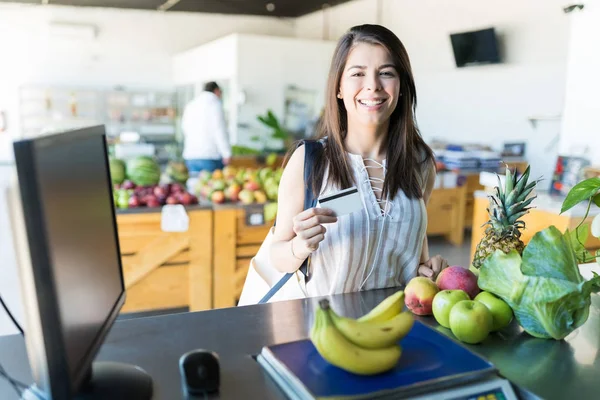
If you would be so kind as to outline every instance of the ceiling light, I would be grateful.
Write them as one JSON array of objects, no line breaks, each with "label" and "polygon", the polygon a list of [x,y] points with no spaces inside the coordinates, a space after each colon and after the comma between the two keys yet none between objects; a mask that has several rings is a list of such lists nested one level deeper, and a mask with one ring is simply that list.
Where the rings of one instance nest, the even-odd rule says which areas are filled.
[{"label": "ceiling light", "polygon": [[267,11],[272,12],[275,10],[275,4],[273,3],[267,3],[266,6]]}]

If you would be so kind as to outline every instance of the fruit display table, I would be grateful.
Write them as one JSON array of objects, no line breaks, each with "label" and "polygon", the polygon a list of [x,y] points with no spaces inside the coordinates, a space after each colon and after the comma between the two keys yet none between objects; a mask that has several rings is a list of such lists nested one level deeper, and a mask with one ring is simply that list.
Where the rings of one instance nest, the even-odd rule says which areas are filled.
[{"label": "fruit display table", "polygon": [[466,197],[467,189],[465,185],[453,188],[444,188],[434,189],[427,207],[428,218],[427,235],[444,235],[454,246],[461,246],[464,240],[465,217]]},{"label": "fruit display table", "polygon": [[212,308],[212,254],[213,232],[213,212],[210,206],[196,206],[185,207],[189,218],[189,228],[187,232],[163,232],[161,228],[161,208],[143,208],[122,210],[117,213],[117,224],[127,297],[122,313],[186,307],[191,311],[203,310]]},{"label": "fruit display table", "polygon": [[[526,245],[535,233],[552,225],[556,226],[563,233],[567,228],[571,230],[578,226],[586,212],[586,206],[582,204],[579,205],[561,215],[560,210],[564,197],[559,197],[551,196],[540,191],[536,200],[532,203],[534,207],[522,219],[525,223],[525,227],[522,231],[521,239]],[[487,210],[489,206],[489,200],[487,197],[487,191],[475,191],[475,199],[472,229],[471,250],[471,258],[472,260],[477,245],[484,236],[485,228],[483,224],[488,221],[489,217]],[[600,248],[600,240],[589,235],[588,239],[585,244],[586,248],[591,251]],[[589,224],[595,215],[599,212],[597,208],[592,207],[588,217],[585,222]]]}]

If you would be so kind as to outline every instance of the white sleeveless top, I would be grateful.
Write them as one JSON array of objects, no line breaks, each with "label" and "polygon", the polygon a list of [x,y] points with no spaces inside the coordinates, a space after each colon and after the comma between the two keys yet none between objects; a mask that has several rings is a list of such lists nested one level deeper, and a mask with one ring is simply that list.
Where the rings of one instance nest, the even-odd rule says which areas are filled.
[{"label": "white sleeveless top", "polygon": [[[416,276],[427,226],[427,216],[425,204],[422,198],[409,199],[401,189],[392,201],[377,200],[366,168],[362,156],[348,153],[357,187],[363,202],[363,210],[339,217],[336,223],[326,225],[327,231],[323,240],[316,251],[312,253],[310,263],[310,278],[306,285],[307,295],[318,296],[405,285],[410,279]],[[337,192],[339,188],[327,188],[327,172],[326,170],[320,196]],[[385,159],[382,166],[387,174]],[[426,179],[422,178],[423,188]],[[379,202],[384,202],[381,208]]]}]

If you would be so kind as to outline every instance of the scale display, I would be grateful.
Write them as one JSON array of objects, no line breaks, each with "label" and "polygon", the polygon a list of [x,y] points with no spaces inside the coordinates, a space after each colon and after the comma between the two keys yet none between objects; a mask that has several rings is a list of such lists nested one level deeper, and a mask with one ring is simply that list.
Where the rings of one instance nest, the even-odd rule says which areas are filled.
[{"label": "scale display", "polygon": [[428,394],[414,398],[414,400],[496,400],[519,400],[515,394],[509,381],[501,378],[492,378],[487,380],[482,381],[461,387],[446,390]]}]

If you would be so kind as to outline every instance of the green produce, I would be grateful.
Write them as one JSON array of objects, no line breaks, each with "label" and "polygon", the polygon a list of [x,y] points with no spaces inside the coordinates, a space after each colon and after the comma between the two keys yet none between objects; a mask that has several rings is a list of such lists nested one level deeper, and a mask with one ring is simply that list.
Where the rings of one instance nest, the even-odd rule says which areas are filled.
[{"label": "green produce", "polygon": [[591,280],[587,281],[580,275],[571,232],[562,233],[555,227],[551,226],[535,234],[523,252],[522,258],[515,249],[507,254],[497,249],[484,263],[480,270],[478,284],[481,289],[492,293],[503,299],[513,310],[515,317],[524,330],[534,337],[562,339],[586,322],[589,315],[589,308],[591,303],[590,294],[600,292],[600,276],[596,273]]},{"label": "green produce", "polygon": [[149,186],[159,184],[161,174],[160,167],[156,161],[152,158],[147,156],[140,156],[130,160],[127,164],[126,169],[128,178],[136,185],[141,186]]},{"label": "green produce", "polygon": [[491,311],[493,318],[493,326],[492,331],[498,331],[508,326],[513,318],[513,312],[509,305],[501,299],[491,293],[483,291],[476,296],[474,300],[483,304]]},{"label": "green produce", "polygon": [[116,205],[118,208],[125,209],[129,208],[129,200],[131,196],[131,192],[127,190],[123,189],[121,189],[116,192],[117,193],[116,200]]},{"label": "green produce", "polygon": [[276,203],[267,203],[264,208],[264,218],[266,222],[274,221],[276,217],[278,205],[278,203],[274,202]]},{"label": "green produce", "polygon": [[171,182],[173,182],[185,184],[189,178],[189,172],[187,167],[184,162],[170,161],[166,167],[165,172]]},{"label": "green produce", "polygon": [[525,246],[520,238],[522,229],[525,229],[525,223],[521,218],[527,214],[531,204],[537,196],[530,196],[538,181],[528,183],[530,168],[529,166],[518,180],[516,174],[512,174],[509,168],[506,168],[506,179],[504,189],[500,183],[496,188],[496,193],[490,197],[489,219],[486,223],[485,237],[478,243],[473,259],[473,267],[479,269],[487,257],[499,249],[506,253],[515,250],[521,255]]},{"label": "green produce", "polygon": [[450,324],[449,319],[451,310],[456,303],[465,300],[470,300],[469,294],[462,290],[442,290],[433,297],[432,310],[435,320],[442,326],[446,328],[450,328]]},{"label": "green produce", "polygon": [[109,162],[109,166],[112,184],[122,184],[126,177],[126,167],[123,161],[119,159],[111,158]]},{"label": "green produce", "polygon": [[462,300],[455,304],[450,311],[449,320],[450,329],[456,338],[463,342],[471,344],[478,344],[487,338],[493,327],[493,316],[487,307],[483,304],[477,301],[471,300]]}]

